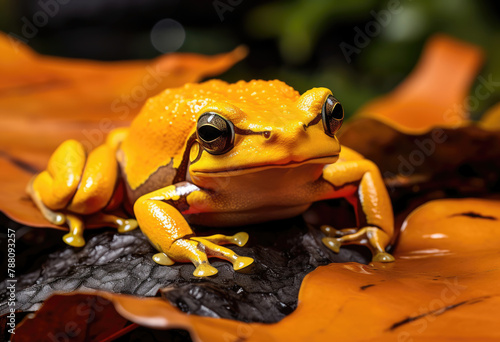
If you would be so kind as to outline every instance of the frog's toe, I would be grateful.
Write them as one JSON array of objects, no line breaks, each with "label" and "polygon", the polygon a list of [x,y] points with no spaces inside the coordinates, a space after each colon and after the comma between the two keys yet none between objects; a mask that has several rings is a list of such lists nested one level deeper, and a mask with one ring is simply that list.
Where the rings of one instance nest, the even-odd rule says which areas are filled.
[{"label": "frog's toe", "polygon": [[390,254],[386,252],[380,252],[376,254],[373,257],[372,261],[375,262],[391,262],[395,261],[395,258]]},{"label": "frog's toe", "polygon": [[119,233],[123,233],[131,231],[137,228],[138,226],[137,220],[133,219],[124,219],[120,221],[122,222],[116,222],[118,223],[118,227],[117,229]]},{"label": "frog's toe", "polygon": [[56,212],[52,212],[53,215],[49,217],[50,214],[44,214],[46,218],[48,218],[49,221],[56,225],[62,225],[66,222],[66,218],[64,214]]},{"label": "frog's toe", "polygon": [[248,242],[249,236],[246,232],[239,232],[232,236],[229,236],[221,234],[217,234],[209,236],[206,236],[202,237],[205,241],[209,241],[216,244],[233,244],[237,245],[241,247],[245,245]]},{"label": "frog's toe", "polygon": [[85,245],[85,241],[83,237],[83,236],[76,234],[68,233],[63,236],[63,241],[67,244],[73,247],[82,247]]},{"label": "frog's toe", "polygon": [[339,230],[334,228],[334,227],[327,225],[322,225],[320,228],[323,233],[328,237],[340,237],[348,235],[355,234],[358,230],[354,228],[341,229]]},{"label": "frog's toe", "polygon": [[322,225],[320,228],[323,233],[327,236],[330,237],[338,235],[339,231],[332,226],[328,225]]},{"label": "frog's toe", "polygon": [[322,240],[323,244],[331,250],[336,253],[339,253],[341,245],[341,243],[340,239],[337,238],[325,237]]},{"label": "frog's toe", "polygon": [[237,271],[247,267],[254,263],[254,259],[252,258],[243,256],[239,256],[233,263],[233,269]]},{"label": "frog's toe", "polygon": [[236,234],[230,237],[229,236],[229,241],[232,243],[237,245],[241,247],[245,245],[248,241],[249,237],[248,233],[244,232],[240,232]]},{"label": "frog's toe", "polygon": [[218,271],[215,267],[212,266],[208,263],[202,263],[198,265],[193,273],[194,276],[199,277],[206,277],[215,275],[219,272]]},{"label": "frog's toe", "polygon": [[153,261],[154,261],[158,264],[166,266],[170,266],[174,264],[175,262],[169,257],[164,253],[161,252],[156,254],[152,257]]},{"label": "frog's toe", "polygon": [[251,265],[255,260],[249,257],[240,256],[230,249],[219,245],[208,240],[204,237],[192,237],[191,240],[197,241],[204,246],[204,248],[208,256],[220,258],[232,262],[234,270],[239,270]]}]

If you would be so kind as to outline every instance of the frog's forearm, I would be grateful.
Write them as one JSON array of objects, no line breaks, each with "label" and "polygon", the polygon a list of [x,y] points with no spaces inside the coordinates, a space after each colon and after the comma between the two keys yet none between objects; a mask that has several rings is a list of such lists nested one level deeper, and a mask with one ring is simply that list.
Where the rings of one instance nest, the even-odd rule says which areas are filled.
[{"label": "frog's forearm", "polygon": [[206,237],[196,237],[181,212],[191,211],[186,197],[191,194],[208,195],[202,190],[189,182],[182,182],[147,194],[139,198],[134,205],[134,211],[141,229],[151,242],[160,252],[154,255],[153,260],[161,265],[171,265],[175,261],[192,261],[196,268],[192,275],[201,277],[217,274],[217,270],[208,263],[208,256],[216,257],[231,261],[236,271],[253,263],[253,258],[239,256],[231,250],[218,245],[229,243],[236,244],[240,246],[244,245],[248,239],[248,235],[241,232],[232,236],[217,235]]},{"label": "frog's forearm", "polygon": [[380,228],[390,236],[393,234],[393,218],[391,202],[379,171],[377,167],[373,162],[366,160],[359,160],[355,161],[345,161],[329,165],[324,169],[323,178],[337,188],[341,188],[354,183],[358,184],[358,189],[357,194],[361,204],[361,208],[366,218],[366,223]]},{"label": "frog's forearm", "polygon": [[140,228],[158,250],[167,253],[174,242],[179,239],[194,234],[180,210],[187,209],[186,195],[201,189],[189,183],[181,183],[176,185],[171,185],[144,195],[137,200],[134,205],[134,212],[139,224]]}]

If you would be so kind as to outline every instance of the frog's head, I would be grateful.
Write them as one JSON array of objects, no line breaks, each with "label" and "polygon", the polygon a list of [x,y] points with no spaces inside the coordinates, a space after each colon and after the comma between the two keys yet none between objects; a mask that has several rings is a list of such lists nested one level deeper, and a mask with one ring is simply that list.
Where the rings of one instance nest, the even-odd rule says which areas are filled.
[{"label": "frog's head", "polygon": [[[179,88],[168,89],[148,100],[131,125],[127,137],[120,146],[119,159],[131,189],[149,190],[145,183],[157,184],[150,180],[158,178],[168,182],[181,180],[188,176],[198,185],[207,186],[207,183],[232,176],[248,174],[266,177],[268,173],[257,172],[265,169],[292,168],[296,171],[304,170],[304,174],[319,173],[323,165],[335,162],[341,148],[335,134],[340,127],[343,117],[343,107],[326,88],[314,88],[301,95],[291,87],[280,81],[255,81],[230,84],[219,80],[211,80],[200,84],[187,84]],[[277,175],[283,174],[274,170],[269,170]],[[304,163],[308,166],[299,169]]]},{"label": "frog's head", "polygon": [[291,168],[306,164],[318,164],[319,167],[336,161],[340,152],[340,143],[335,135],[341,126],[344,115],[342,106],[327,88],[314,88],[301,95],[282,81],[261,81],[241,82],[225,85],[223,94],[217,93],[212,94],[210,102],[198,110],[194,142],[190,151],[190,173],[192,178],[240,175],[272,168]]}]

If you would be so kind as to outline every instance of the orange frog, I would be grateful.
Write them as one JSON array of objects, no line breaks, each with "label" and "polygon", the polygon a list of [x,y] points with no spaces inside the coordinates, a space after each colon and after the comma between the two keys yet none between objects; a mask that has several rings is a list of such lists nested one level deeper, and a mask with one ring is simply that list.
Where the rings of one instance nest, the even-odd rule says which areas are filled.
[{"label": "orange frog", "polygon": [[[301,94],[279,80],[227,83],[216,79],[199,84],[188,84],[178,89],[168,89],[148,100],[129,128],[119,128],[110,133],[105,144],[96,148],[87,156],[81,144],[73,140],[66,141],[54,152],[45,171],[35,176],[28,186],[28,193],[47,219],[57,225],[68,224],[70,232],[63,237],[66,243],[76,247],[85,245],[83,234],[84,226],[114,226],[121,232],[130,231],[138,226],[159,252],[152,259],[162,265],[191,261],[196,267],[193,274],[200,277],[214,275],[218,271],[208,263],[208,257],[217,257],[231,261],[236,271],[251,264],[254,259],[238,255],[221,245],[230,243],[244,246],[249,236],[242,232],[233,236],[217,235],[201,237],[194,233],[189,224],[219,227],[242,225],[287,218],[304,213],[313,202],[340,197],[346,198],[361,213],[360,227],[338,230],[329,227],[322,229],[327,235],[322,242],[337,253],[341,245],[355,243],[371,247],[374,261],[389,262],[395,259],[384,250],[393,236],[393,215],[390,200],[378,169],[374,164],[348,148],[342,149],[335,135],[341,126],[344,116],[343,107],[327,88],[315,88]],[[117,217],[108,213],[123,203],[137,219]]]}]

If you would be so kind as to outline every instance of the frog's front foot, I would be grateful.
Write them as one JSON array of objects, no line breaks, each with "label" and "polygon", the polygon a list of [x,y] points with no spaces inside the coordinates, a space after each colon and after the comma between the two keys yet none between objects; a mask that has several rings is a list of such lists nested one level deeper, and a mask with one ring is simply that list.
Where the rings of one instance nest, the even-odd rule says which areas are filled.
[{"label": "frog's front foot", "polygon": [[358,230],[353,228],[337,230],[330,226],[322,226],[321,229],[327,236],[322,239],[322,242],[330,249],[336,253],[338,253],[342,245],[353,244],[358,244],[368,246],[373,253],[372,261],[377,262],[392,262],[395,260],[393,256],[385,251],[385,247],[389,242],[390,238],[384,231],[377,227],[365,227]]},{"label": "frog's front foot", "polygon": [[199,277],[211,276],[217,274],[218,270],[209,264],[208,257],[217,257],[232,262],[234,270],[238,271],[251,265],[254,261],[251,257],[240,256],[231,250],[222,246],[224,244],[234,244],[240,246],[245,245],[248,240],[248,233],[241,232],[231,236],[227,236],[219,234],[205,237],[198,237],[182,238],[177,240],[172,244],[167,252],[158,253],[153,256],[153,260],[159,264],[164,265],[172,265],[175,261],[184,262],[189,261],[193,263],[196,267],[193,275]]}]

